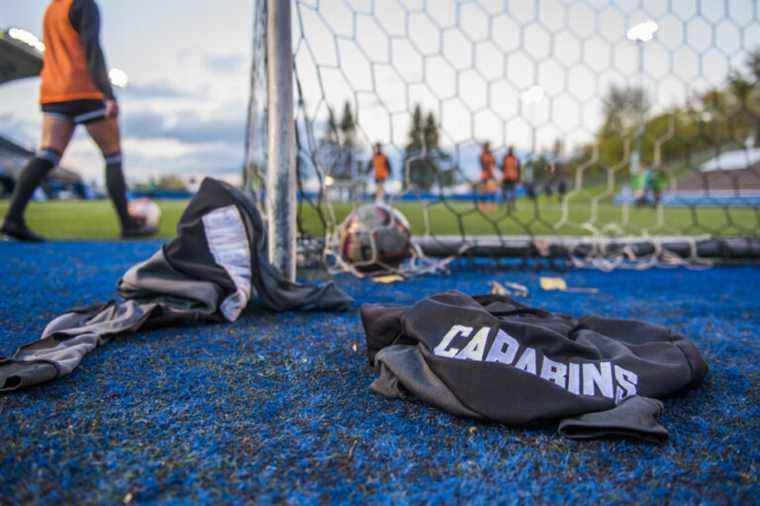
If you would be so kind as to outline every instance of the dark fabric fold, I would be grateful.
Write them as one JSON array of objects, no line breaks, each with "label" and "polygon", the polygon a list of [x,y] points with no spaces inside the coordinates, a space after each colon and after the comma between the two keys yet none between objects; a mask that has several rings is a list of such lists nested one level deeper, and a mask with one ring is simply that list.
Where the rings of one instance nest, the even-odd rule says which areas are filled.
[{"label": "dark fabric fold", "polygon": [[177,236],[148,259],[130,268],[118,283],[118,292],[124,299],[65,313],[48,324],[39,340],[20,347],[11,358],[0,361],[0,391],[9,391],[44,382],[69,373],[78,366],[85,355],[114,336],[139,330],[148,326],[205,321],[235,321],[252,300],[258,299],[263,307],[274,311],[323,309],[340,310],[351,307],[352,299],[331,283],[320,286],[296,284],[284,279],[268,261],[266,233],[261,217],[253,203],[240,191],[222,182],[206,178],[183,214],[178,225]]},{"label": "dark fabric fold", "polygon": [[610,410],[590,413],[560,421],[558,429],[559,433],[571,439],[587,439],[619,436],[659,443],[665,441],[668,437],[668,431],[656,420],[663,412],[663,404],[658,400],[637,396],[625,400]]},{"label": "dark fabric fold", "polygon": [[707,366],[696,347],[690,340],[663,327],[644,322],[592,316],[577,318],[526,306],[507,297],[490,295],[471,297],[456,290],[424,298],[412,306],[365,304],[361,308],[369,361],[380,372],[371,389],[392,398],[416,398],[453,414],[517,425],[550,420],[564,420],[561,432],[575,438],[621,435],[658,440],[667,437],[667,431],[655,421],[663,406],[656,400],[699,386],[707,371]]}]

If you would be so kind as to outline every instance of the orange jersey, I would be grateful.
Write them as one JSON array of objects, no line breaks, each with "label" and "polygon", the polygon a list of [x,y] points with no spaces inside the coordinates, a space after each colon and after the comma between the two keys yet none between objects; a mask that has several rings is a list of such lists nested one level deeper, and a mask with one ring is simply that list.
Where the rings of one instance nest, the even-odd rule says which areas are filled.
[{"label": "orange jersey", "polygon": [[372,158],[372,166],[374,170],[374,175],[375,179],[379,181],[383,181],[387,179],[390,175],[389,165],[388,158],[382,153],[375,153]]},{"label": "orange jersey", "polygon": [[485,181],[495,179],[495,174],[496,160],[491,152],[482,152],[480,156],[481,173],[480,176],[481,181]]},{"label": "orange jersey", "polygon": [[43,67],[41,74],[40,104],[86,99],[101,100],[105,97],[94,83],[88,68],[86,52],[79,33],[75,30],[69,18],[69,13],[73,0],[52,0],[45,13],[43,25],[43,36],[46,47],[44,54]]},{"label": "orange jersey", "polygon": [[519,181],[520,177],[520,167],[519,160],[513,155],[505,155],[503,162],[503,180],[509,182],[515,182]]}]

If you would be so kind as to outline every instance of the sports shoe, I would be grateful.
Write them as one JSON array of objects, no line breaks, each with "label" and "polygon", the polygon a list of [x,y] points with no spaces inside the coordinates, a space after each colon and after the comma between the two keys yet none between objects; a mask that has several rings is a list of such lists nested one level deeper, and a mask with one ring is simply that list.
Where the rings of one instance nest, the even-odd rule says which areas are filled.
[{"label": "sports shoe", "polygon": [[29,242],[45,242],[45,239],[41,236],[31,231],[24,222],[17,222],[5,220],[0,228],[0,233],[7,237],[20,241]]},{"label": "sports shoe", "polygon": [[124,239],[129,239],[142,238],[151,236],[155,235],[158,231],[157,227],[146,225],[136,225],[138,224],[122,229],[121,236]]}]

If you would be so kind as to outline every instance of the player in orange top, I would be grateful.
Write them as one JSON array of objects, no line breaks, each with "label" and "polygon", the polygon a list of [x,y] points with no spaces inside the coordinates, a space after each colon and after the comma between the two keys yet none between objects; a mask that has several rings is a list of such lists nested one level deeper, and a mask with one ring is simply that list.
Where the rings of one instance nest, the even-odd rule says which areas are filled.
[{"label": "player in orange top", "polygon": [[130,216],[127,208],[126,183],[123,173],[119,126],[116,120],[119,108],[109,80],[104,57],[99,43],[100,15],[94,0],[52,0],[46,10],[43,23],[43,36],[45,47],[39,100],[43,114],[41,147],[19,176],[6,217],[0,229],[0,233],[23,241],[43,241],[41,237],[29,230],[24,219],[24,212],[35,190],[58,163],[70,141],[77,125],[85,125],[89,135],[101,150],[106,162],[106,187],[119,217],[123,237],[137,237],[155,233],[155,229],[138,225]]},{"label": "player in orange top", "polygon": [[479,160],[481,169],[480,176],[480,184],[484,187],[491,181],[495,181],[496,179],[495,173],[496,165],[496,160],[491,151],[489,142],[485,142],[483,145]]},{"label": "player in orange top", "polygon": [[479,199],[480,201],[479,207],[483,209],[496,209],[495,196],[498,191],[498,186],[495,173],[496,167],[496,160],[491,150],[490,143],[486,141],[482,146],[482,150],[479,158],[480,168],[480,178],[476,188],[480,195]]},{"label": "player in orange top", "polygon": [[376,186],[375,200],[382,201],[385,193],[384,187],[385,183],[392,173],[391,166],[389,159],[382,151],[382,147],[380,143],[376,143],[374,146],[374,152],[369,164],[369,168],[373,173]]},{"label": "player in orange top", "polygon": [[521,166],[519,158],[514,153],[513,147],[511,145],[503,159],[502,168],[502,190],[504,199],[508,206],[513,207],[516,196],[516,185],[520,182],[521,170]]}]

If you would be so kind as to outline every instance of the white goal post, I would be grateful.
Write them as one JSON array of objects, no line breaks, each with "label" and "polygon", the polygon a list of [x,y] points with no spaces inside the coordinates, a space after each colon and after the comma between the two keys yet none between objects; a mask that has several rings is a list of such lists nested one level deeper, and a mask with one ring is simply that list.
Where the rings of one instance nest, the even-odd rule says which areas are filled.
[{"label": "white goal post", "polygon": [[[292,21],[290,0],[254,0],[253,53],[244,180],[244,188],[252,192],[257,183],[263,187],[256,197],[265,201],[257,203],[266,216],[268,235],[268,251],[271,263],[288,279],[295,281],[297,260],[296,191],[297,183],[295,154],[293,72],[293,58],[291,28]],[[265,175],[260,173],[265,168]]]}]

